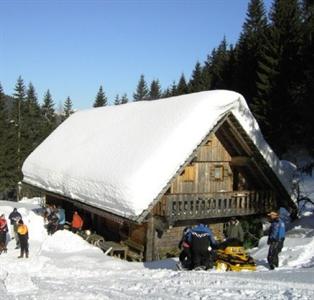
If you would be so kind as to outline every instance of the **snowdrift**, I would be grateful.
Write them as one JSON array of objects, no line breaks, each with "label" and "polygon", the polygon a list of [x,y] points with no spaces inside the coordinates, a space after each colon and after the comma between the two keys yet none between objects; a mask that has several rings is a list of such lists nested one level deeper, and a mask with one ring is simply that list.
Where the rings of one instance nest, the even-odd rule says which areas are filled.
[{"label": "snowdrift", "polygon": [[308,210],[300,220],[290,226],[283,251],[280,256],[280,267],[274,271],[268,271],[265,259],[268,248],[265,237],[261,240],[259,248],[253,250],[252,254],[257,261],[258,267],[256,272],[230,272],[220,273],[214,270],[209,272],[203,271],[179,272],[175,271],[176,260],[168,260],[149,263],[132,263],[105,256],[99,249],[94,247],[70,232],[66,231],[59,231],[55,235],[47,237],[43,229],[43,219],[36,213],[41,208],[31,203],[14,203],[0,200],[0,212],[7,214],[12,211],[14,206],[18,206],[30,230],[30,259],[17,259],[19,251],[14,249],[15,241],[10,241],[8,245],[8,253],[0,256],[0,299],[114,299],[264,299],[313,299],[314,291],[314,222],[313,207],[307,207]]}]

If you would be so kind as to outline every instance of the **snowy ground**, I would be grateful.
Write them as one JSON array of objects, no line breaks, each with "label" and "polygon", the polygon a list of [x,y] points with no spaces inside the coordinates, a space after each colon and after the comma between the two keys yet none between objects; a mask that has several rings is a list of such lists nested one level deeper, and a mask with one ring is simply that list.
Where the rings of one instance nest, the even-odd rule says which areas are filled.
[{"label": "snowy ground", "polygon": [[269,271],[266,265],[267,246],[265,237],[261,240],[259,248],[253,250],[252,254],[257,261],[258,267],[257,272],[245,272],[235,273],[231,272],[205,271],[175,271],[175,260],[170,259],[164,261],[148,263],[132,263],[105,256],[99,249],[92,246],[77,236],[67,231],[59,231],[54,235],[48,237],[43,227],[43,220],[38,214],[38,205],[25,202],[19,203],[0,201],[0,213],[5,213],[7,217],[13,206],[17,206],[29,228],[30,234],[30,259],[17,259],[20,250],[14,250],[15,244],[13,239],[8,243],[8,253],[0,255],[0,299],[73,299],[77,300],[94,299],[314,299],[314,215],[311,211],[312,207],[308,208],[302,219],[291,225],[280,260],[280,268],[274,271]]}]

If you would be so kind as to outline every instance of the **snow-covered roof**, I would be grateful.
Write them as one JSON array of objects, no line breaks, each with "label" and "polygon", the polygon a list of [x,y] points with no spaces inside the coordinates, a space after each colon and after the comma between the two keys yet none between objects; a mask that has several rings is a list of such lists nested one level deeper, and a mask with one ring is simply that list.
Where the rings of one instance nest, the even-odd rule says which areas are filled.
[{"label": "snow-covered roof", "polygon": [[96,108],[76,112],[58,127],[45,141],[34,150],[26,160],[22,169],[24,176],[23,181],[34,186],[69,197],[127,218],[133,218],[141,214],[157,196],[206,135],[211,131],[220,119],[228,113],[232,112],[288,191],[290,178],[287,177],[287,165],[283,166],[264,139],[257,124],[244,99],[240,94],[231,91],[215,90],[174,97],[155,101],[141,101],[122,105]]}]

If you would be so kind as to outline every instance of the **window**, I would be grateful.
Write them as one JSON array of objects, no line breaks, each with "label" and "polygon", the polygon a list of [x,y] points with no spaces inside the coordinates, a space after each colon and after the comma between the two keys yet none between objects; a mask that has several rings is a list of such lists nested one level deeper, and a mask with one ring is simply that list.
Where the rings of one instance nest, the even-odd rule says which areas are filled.
[{"label": "window", "polygon": [[194,181],[195,179],[195,166],[187,166],[184,170],[181,175],[183,180],[183,181],[188,182]]},{"label": "window", "polygon": [[205,146],[210,147],[212,146],[212,140],[208,140],[205,144]]},{"label": "window", "polygon": [[214,180],[223,180],[224,174],[224,170],[223,166],[215,166],[214,168],[214,172],[213,174]]}]

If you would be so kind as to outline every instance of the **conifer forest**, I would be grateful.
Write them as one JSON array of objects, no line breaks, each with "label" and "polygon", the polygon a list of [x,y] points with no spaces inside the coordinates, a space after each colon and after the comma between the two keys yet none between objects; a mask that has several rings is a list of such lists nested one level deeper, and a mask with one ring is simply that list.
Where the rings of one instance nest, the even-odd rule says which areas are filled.
[{"label": "conifer forest", "polygon": [[[270,11],[266,11],[263,0],[250,0],[241,33],[235,45],[229,44],[225,36],[203,61],[197,61],[189,79],[185,74],[178,74],[178,78],[163,89],[158,78],[146,83],[145,74],[141,74],[132,96],[122,92],[113,99],[107,98],[104,86],[100,86],[93,99],[90,99],[91,107],[97,107],[109,105],[121,105],[131,101],[153,100],[208,90],[221,89],[233,90],[243,95],[260,126],[265,139],[280,157],[294,147],[303,147],[313,154],[314,150],[314,124],[313,120],[314,104],[314,0],[274,0]],[[36,88],[31,82],[27,83],[18,73],[13,95],[8,95],[5,91],[11,87],[2,86],[0,82],[0,198],[16,198],[17,183],[22,179],[21,167],[26,157],[58,126],[74,112],[75,103],[70,96],[65,99],[62,108],[56,109],[52,91],[48,89],[42,99],[38,99]]]}]

